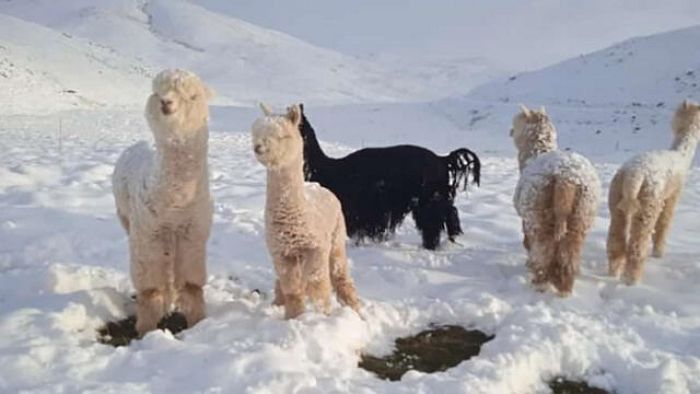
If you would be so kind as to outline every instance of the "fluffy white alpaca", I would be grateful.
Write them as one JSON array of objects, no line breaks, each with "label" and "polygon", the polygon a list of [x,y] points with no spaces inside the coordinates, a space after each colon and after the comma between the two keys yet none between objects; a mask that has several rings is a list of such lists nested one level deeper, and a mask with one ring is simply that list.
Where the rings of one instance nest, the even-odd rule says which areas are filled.
[{"label": "fluffy white alpaca", "polygon": [[532,277],[532,282],[538,290],[545,290],[549,283],[555,286],[561,296],[567,296],[572,292],[575,276],[579,269],[581,252],[585,238],[594,220],[600,192],[600,183],[596,171],[588,160],[579,154],[557,151],[556,131],[542,107],[540,111],[530,110],[523,106],[520,113],[514,117],[511,135],[517,148],[521,175],[514,194],[514,205],[522,220],[524,236],[524,245],[528,252],[528,264]]},{"label": "fluffy white alpaca", "polygon": [[132,280],[137,292],[137,317],[136,328],[140,336],[156,328],[160,319],[169,312],[172,303],[186,318],[190,327],[205,317],[205,308],[202,288],[206,279],[206,245],[212,221],[212,201],[209,189],[207,161],[208,127],[208,101],[212,94],[195,74],[181,70],[165,70],[158,74],[153,81],[151,94],[146,105],[145,115],[154,137],[156,150],[152,151],[146,142],[137,143],[126,150],[117,161],[112,180],[118,216],[128,235]]},{"label": "fluffy white alpaca", "polygon": [[609,194],[609,207],[611,219],[608,236],[607,249],[610,275],[618,277],[622,274],[625,282],[630,285],[637,283],[641,279],[644,262],[649,252],[649,244],[653,237],[653,255],[660,258],[663,254],[670,223],[700,137],[700,105],[685,100],[676,111],[672,124],[674,140],[670,149],[640,154],[627,161],[616,173],[611,183]]},{"label": "fluffy white alpaca", "polygon": [[339,301],[357,311],[359,306],[354,285],[348,271],[346,252],[346,229],[340,203],[333,193],[317,184],[304,182],[303,165],[303,140],[299,130],[301,112],[298,105],[289,108],[286,115],[275,115],[265,106],[261,105],[265,116],[256,120],[252,127],[252,141],[257,160],[267,168],[267,190],[265,216],[267,246],[273,260],[277,275],[274,304],[285,306],[285,319],[293,318],[304,312],[305,299],[309,297],[317,310],[325,313],[329,312],[331,287],[335,290]]}]

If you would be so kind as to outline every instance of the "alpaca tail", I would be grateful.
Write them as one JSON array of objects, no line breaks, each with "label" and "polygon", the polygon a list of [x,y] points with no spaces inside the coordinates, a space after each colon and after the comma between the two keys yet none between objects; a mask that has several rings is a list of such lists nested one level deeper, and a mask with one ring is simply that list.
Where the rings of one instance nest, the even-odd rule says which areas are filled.
[{"label": "alpaca tail", "polygon": [[644,178],[639,176],[635,176],[635,174],[623,174],[621,194],[621,198],[614,207],[626,213],[627,217],[629,217],[639,210],[640,206],[638,199],[639,194],[644,182]]},{"label": "alpaca tail", "polygon": [[563,239],[567,232],[567,224],[569,219],[574,212],[579,198],[579,185],[563,179],[555,179],[554,182],[552,199],[554,218],[554,240],[558,242]]},{"label": "alpaca tail", "polygon": [[480,160],[475,153],[465,148],[461,148],[451,152],[446,158],[450,180],[449,183],[451,191],[454,193],[462,182],[463,184],[463,189],[466,189],[470,172],[472,175],[473,182],[480,186],[480,175],[481,165]]}]

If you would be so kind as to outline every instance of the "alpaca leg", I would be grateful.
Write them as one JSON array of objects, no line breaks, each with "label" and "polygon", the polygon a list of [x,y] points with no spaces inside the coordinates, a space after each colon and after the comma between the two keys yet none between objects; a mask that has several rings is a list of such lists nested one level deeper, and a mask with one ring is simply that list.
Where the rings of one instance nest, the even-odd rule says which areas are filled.
[{"label": "alpaca leg", "polygon": [[450,241],[455,242],[456,236],[463,234],[457,208],[455,207],[453,202],[451,200],[447,209],[446,222],[447,231]]},{"label": "alpaca leg", "polygon": [[643,265],[649,253],[652,232],[661,209],[661,202],[650,198],[642,198],[640,201],[640,207],[639,211],[635,213],[630,224],[630,233],[627,252],[627,261],[623,275],[623,278],[626,284],[631,285],[638,283],[641,278],[643,269]]},{"label": "alpaca leg", "polygon": [[328,249],[325,250],[315,249],[308,252],[304,258],[303,277],[305,280],[305,294],[311,301],[316,312],[327,314],[330,313],[330,306],[331,286],[329,272],[329,253]]},{"label": "alpaca leg", "polygon": [[137,308],[136,313],[137,318],[136,325],[136,330],[140,338],[148,332],[156,329],[159,322],[165,315],[167,311],[165,303],[166,296],[165,291],[153,288],[149,288],[138,292],[136,299]]},{"label": "alpaca leg", "polygon": [[306,282],[306,289],[305,293],[312,303],[315,311],[318,313],[329,314],[331,305],[330,303],[331,287],[330,281],[327,277],[323,279],[319,278],[314,278]]},{"label": "alpaca leg", "polygon": [[124,228],[127,234],[129,234],[129,231],[130,225],[128,217],[124,214],[118,209],[117,210],[117,215],[123,228]]},{"label": "alpaca leg", "polygon": [[280,259],[280,263],[275,265],[280,285],[283,295],[285,310],[285,319],[291,319],[296,317],[304,312],[304,296],[303,275],[302,256],[293,256]]},{"label": "alpaca leg", "polygon": [[551,266],[549,271],[550,281],[558,291],[560,296],[565,297],[572,293],[575,277],[579,270],[582,250],[587,230],[579,218],[568,220],[567,227],[567,232],[562,240],[556,246],[556,255],[555,260]]},{"label": "alpaca leg", "polygon": [[206,309],[203,294],[203,287],[206,282],[206,237],[185,238],[183,237],[177,242],[177,251],[174,283],[177,294],[177,308],[185,317],[187,321],[188,327],[191,327],[206,317]]},{"label": "alpaca leg", "polygon": [[607,245],[607,253],[609,265],[609,275],[618,278],[624,269],[626,264],[627,242],[627,234],[629,230],[629,219],[627,213],[613,206],[610,213],[611,219],[608,232]]},{"label": "alpaca leg", "polygon": [[674,215],[675,210],[680,194],[680,190],[678,190],[664,202],[664,205],[655,226],[655,230],[653,236],[653,250],[652,255],[655,257],[662,257],[665,251],[665,246],[669,228]]},{"label": "alpaca leg", "polygon": [[445,219],[445,213],[442,204],[441,198],[438,191],[425,193],[427,194],[421,197],[418,206],[413,209],[413,214],[416,225],[422,236],[422,243],[424,248],[431,250],[436,249],[440,242],[440,236],[444,227]]},{"label": "alpaca leg", "polygon": [[539,231],[529,231],[528,238],[532,240],[528,260],[528,265],[531,275],[531,282],[537,291],[545,291],[548,286],[549,272],[555,253],[555,246],[550,232],[539,229]]},{"label": "alpaca leg", "polygon": [[171,302],[167,284],[168,273],[172,266],[172,254],[166,254],[168,248],[163,248],[163,242],[157,240],[145,241],[146,236],[138,237],[136,233],[130,238],[131,268],[131,275],[134,286],[137,291],[136,304],[136,329],[139,336],[143,336],[149,331],[156,329],[158,323],[166,314]]},{"label": "alpaca leg", "polygon": [[332,284],[339,302],[343,305],[348,306],[357,312],[359,311],[359,303],[355,287],[352,279],[349,273],[349,269],[346,252],[345,237],[344,233],[335,237],[330,255],[330,276]]},{"label": "alpaca leg", "polygon": [[530,242],[527,234],[525,230],[524,223],[523,224],[522,228],[523,236],[523,241],[522,241],[524,249],[529,252],[530,250]]},{"label": "alpaca leg", "polygon": [[276,306],[280,306],[284,305],[284,295],[281,289],[280,281],[278,278],[275,282],[274,298],[272,302],[272,304]]}]

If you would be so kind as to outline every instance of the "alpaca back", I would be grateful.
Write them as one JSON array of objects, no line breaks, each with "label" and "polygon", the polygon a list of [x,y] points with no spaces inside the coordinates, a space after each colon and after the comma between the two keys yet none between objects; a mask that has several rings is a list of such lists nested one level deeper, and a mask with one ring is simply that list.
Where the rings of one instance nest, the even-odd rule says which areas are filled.
[{"label": "alpaca back", "polygon": [[[552,205],[557,189],[557,184],[562,185],[568,184],[577,187],[575,201],[563,202],[569,205],[576,211],[578,216],[589,218],[591,224],[595,214],[600,191],[600,182],[596,172],[589,160],[579,154],[557,151],[552,151],[528,160],[521,174],[514,196],[514,204],[519,215],[527,222],[535,220],[543,209],[553,209]],[[552,196],[546,196],[549,192]]]},{"label": "alpaca back", "polygon": [[146,141],[141,141],[126,149],[117,160],[112,177],[113,191],[117,208],[121,213],[128,214],[132,209],[132,198],[148,194],[147,186],[149,183],[148,179],[152,173],[154,153]]},{"label": "alpaca back", "polygon": [[[671,150],[662,150],[643,153],[633,157],[623,164],[616,174],[613,183],[619,182],[621,190],[620,201],[609,201],[618,205],[610,207],[612,208],[634,211],[639,194],[643,193],[650,198],[657,199],[666,197],[683,181],[688,170],[687,159],[682,153]],[[611,185],[611,189],[619,186]]]}]

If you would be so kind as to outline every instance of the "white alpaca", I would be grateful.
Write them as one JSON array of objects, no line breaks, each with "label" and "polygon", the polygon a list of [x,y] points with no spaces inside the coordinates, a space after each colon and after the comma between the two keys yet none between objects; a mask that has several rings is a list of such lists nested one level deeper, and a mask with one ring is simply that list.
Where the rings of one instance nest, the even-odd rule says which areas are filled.
[{"label": "white alpaca", "polygon": [[672,122],[674,140],[670,149],[643,153],[632,158],[619,169],[612,180],[609,193],[609,207],[611,219],[608,236],[607,249],[610,275],[618,277],[622,274],[625,282],[630,285],[637,283],[641,279],[644,262],[649,252],[649,244],[653,237],[653,255],[660,258],[663,254],[670,224],[700,137],[700,105],[685,100],[678,108]]},{"label": "white alpaca", "polygon": [[277,275],[274,304],[285,306],[285,319],[294,318],[303,312],[306,297],[313,302],[317,310],[325,313],[329,312],[331,287],[335,290],[339,301],[357,311],[359,306],[354,285],[348,271],[345,245],[347,236],[344,219],[339,201],[332,192],[315,183],[305,183],[303,171],[303,141],[299,129],[302,114],[298,105],[289,108],[287,115],[273,115],[267,107],[261,105],[265,116],[256,120],[252,127],[252,139],[256,157],[267,169],[267,191],[265,211],[266,235],[267,246],[273,260]]},{"label": "white alpaca", "polygon": [[514,195],[514,205],[522,221],[525,247],[528,252],[528,264],[532,277],[532,282],[538,290],[544,290],[549,283],[553,284],[561,296],[567,296],[572,292],[575,276],[579,270],[581,251],[587,234],[594,220],[600,192],[600,182],[594,168],[586,158],[578,154],[557,151],[556,131],[542,107],[540,111],[529,110],[523,106],[521,113],[515,116],[511,133],[518,151],[519,166],[521,173]]},{"label": "white alpaca", "polygon": [[202,288],[206,280],[206,243],[209,236],[213,212],[209,186],[207,160],[208,128],[208,101],[212,94],[195,74],[181,70],[164,70],[153,79],[152,92],[147,102],[145,114],[155,140],[155,153],[143,141],[128,148],[117,161],[112,180],[118,216],[129,237],[131,277],[137,292],[137,317],[136,328],[140,336],[157,327],[158,321],[168,313],[172,304],[186,317],[188,326],[192,326],[206,316]]}]

